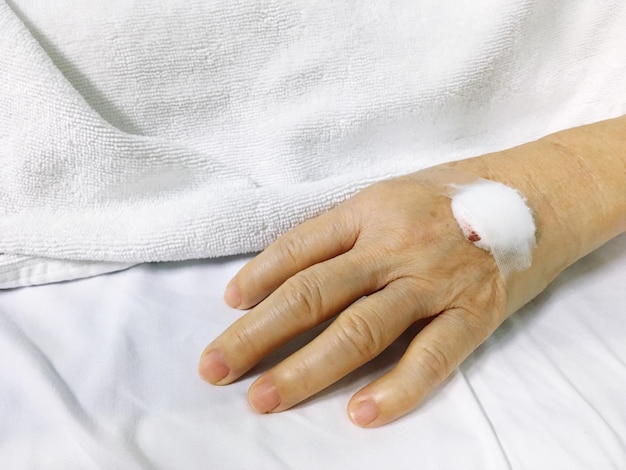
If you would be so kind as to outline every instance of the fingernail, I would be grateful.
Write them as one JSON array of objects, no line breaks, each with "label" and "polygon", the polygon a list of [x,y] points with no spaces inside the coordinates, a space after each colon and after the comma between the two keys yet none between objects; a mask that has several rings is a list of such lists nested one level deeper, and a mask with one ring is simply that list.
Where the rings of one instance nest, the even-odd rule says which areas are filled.
[{"label": "fingernail", "polygon": [[231,307],[236,308],[240,306],[241,302],[241,297],[238,289],[232,280],[227,286],[224,295],[224,299],[227,304]]},{"label": "fingernail", "polygon": [[364,400],[357,405],[350,413],[351,418],[354,423],[360,426],[366,426],[372,423],[378,416],[378,408],[373,402],[368,400]]},{"label": "fingernail", "polygon": [[266,381],[256,386],[251,390],[249,400],[252,407],[259,413],[269,413],[278,407],[281,402],[280,397],[273,383],[269,381]]},{"label": "fingernail", "polygon": [[201,358],[199,366],[199,373],[203,378],[212,383],[216,383],[224,378],[230,373],[230,369],[226,364],[220,351],[215,350],[203,355]]}]

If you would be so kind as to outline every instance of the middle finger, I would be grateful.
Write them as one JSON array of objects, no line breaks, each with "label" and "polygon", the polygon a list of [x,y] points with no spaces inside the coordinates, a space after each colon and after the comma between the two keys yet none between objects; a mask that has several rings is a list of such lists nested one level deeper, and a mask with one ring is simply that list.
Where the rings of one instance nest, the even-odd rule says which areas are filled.
[{"label": "middle finger", "polygon": [[216,384],[228,384],[239,377],[276,349],[298,335],[330,318],[361,297],[379,289],[387,282],[380,262],[364,253],[353,250],[335,258],[315,265],[293,276],[259,305],[236,321],[208,346],[203,353],[199,368],[200,375],[210,382]]},{"label": "middle finger", "polygon": [[391,283],[381,291],[375,293],[351,306],[338,317],[328,328],[312,341],[259,378],[251,387],[248,395],[251,406],[260,413],[285,410],[325,388],[378,355],[403,333],[415,321],[430,315],[434,309],[431,304],[432,296],[419,294],[413,281],[406,279],[400,279]]}]

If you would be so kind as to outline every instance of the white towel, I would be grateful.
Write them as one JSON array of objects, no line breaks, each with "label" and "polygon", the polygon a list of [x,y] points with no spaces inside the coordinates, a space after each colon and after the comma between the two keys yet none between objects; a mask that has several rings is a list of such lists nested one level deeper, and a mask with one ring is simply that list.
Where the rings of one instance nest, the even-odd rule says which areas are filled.
[{"label": "white towel", "polygon": [[0,287],[42,283],[96,274],[143,262],[222,256],[259,250],[290,227],[329,208],[369,183],[436,164],[510,146],[566,127],[626,113],[626,4],[621,0],[515,0],[438,1],[234,0],[190,1],[0,0],[0,254]]}]

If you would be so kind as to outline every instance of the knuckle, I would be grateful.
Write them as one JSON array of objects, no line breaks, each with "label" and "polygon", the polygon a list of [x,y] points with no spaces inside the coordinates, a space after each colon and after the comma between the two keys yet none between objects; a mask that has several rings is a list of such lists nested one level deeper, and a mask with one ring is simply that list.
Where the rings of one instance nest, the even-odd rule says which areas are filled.
[{"label": "knuckle", "polygon": [[299,274],[292,277],[285,285],[285,298],[288,310],[291,314],[299,316],[301,321],[308,326],[314,326],[322,322],[325,318],[325,311],[323,303],[323,296],[319,281],[314,276],[310,275]]},{"label": "knuckle", "polygon": [[338,319],[339,336],[340,344],[350,352],[355,353],[358,357],[367,358],[371,358],[378,354],[385,346],[385,341],[383,335],[383,329],[371,318],[367,318],[359,313],[353,312],[349,315],[343,316]]},{"label": "knuckle", "polygon": [[257,354],[258,345],[252,333],[245,329],[235,329],[231,332],[232,336],[229,341],[230,345],[230,349],[236,351],[240,351],[247,355],[251,355],[253,356]]},{"label": "knuckle", "polygon": [[307,249],[306,248],[302,240],[290,234],[287,234],[282,237],[278,246],[280,255],[284,259],[289,263],[293,265],[300,265]]},{"label": "knuckle", "polygon": [[451,372],[451,365],[446,354],[436,345],[433,345],[421,348],[417,357],[417,366],[421,374],[425,376],[429,379],[435,378],[439,382],[444,381]]}]

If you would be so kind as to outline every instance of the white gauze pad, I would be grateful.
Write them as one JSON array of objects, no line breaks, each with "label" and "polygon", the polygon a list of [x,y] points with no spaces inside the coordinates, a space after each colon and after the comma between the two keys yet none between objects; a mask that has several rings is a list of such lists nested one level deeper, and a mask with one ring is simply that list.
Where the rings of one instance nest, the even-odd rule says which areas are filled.
[{"label": "white gauze pad", "polygon": [[516,190],[501,183],[479,178],[472,183],[461,185],[450,185],[451,209],[466,238],[477,246],[490,252],[493,256],[503,278],[512,272],[530,268],[532,261],[532,251],[536,244],[535,233],[536,229],[531,210],[528,206],[524,197]]}]

